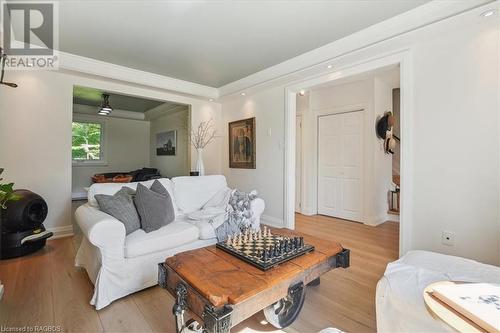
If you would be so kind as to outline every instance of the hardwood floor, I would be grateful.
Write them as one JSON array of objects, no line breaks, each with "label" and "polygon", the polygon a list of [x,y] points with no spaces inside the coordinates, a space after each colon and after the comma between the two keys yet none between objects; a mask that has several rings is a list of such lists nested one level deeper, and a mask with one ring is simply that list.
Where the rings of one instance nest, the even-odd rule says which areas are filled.
[{"label": "hardwood floor", "polygon": [[[78,236],[50,241],[44,249],[30,256],[0,262],[0,279],[5,286],[4,296],[0,303],[0,327],[16,327],[50,325],[59,325],[62,331],[73,332],[174,332],[174,323],[171,311],[174,299],[167,292],[156,286],[116,301],[98,312],[89,304],[93,287],[84,270],[74,267],[74,259],[79,241]],[[351,267],[345,270],[337,269],[323,276],[319,286],[308,288],[305,303],[300,316],[292,326],[282,330],[275,329],[265,322],[263,314],[259,313],[232,329],[233,333],[274,332],[313,333],[327,327],[336,327],[347,332],[376,332],[375,311],[375,287],[387,263],[398,258],[399,223],[390,222],[374,227],[323,216],[309,216],[297,215],[297,230],[323,239],[339,241],[345,248],[351,249]]]}]

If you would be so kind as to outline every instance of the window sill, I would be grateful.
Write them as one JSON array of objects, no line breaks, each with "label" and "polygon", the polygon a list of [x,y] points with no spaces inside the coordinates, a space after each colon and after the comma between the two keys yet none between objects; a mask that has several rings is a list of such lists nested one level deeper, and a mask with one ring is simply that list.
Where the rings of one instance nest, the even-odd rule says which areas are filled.
[{"label": "window sill", "polygon": [[107,162],[99,161],[91,162],[93,161],[87,161],[85,162],[72,162],[72,167],[88,167],[93,166],[91,167],[100,166],[108,166],[108,164]]}]

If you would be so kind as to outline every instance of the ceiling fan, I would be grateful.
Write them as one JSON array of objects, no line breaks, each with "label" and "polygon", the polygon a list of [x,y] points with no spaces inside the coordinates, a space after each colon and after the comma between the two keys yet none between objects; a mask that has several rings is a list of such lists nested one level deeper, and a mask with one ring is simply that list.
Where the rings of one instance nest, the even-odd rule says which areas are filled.
[{"label": "ceiling fan", "polygon": [[6,55],[1,47],[0,48],[0,58],[1,68],[0,81],[0,85],[5,85],[14,88],[18,87],[18,85],[14,83],[8,82],[4,82],[5,68],[5,64],[7,56],[7,53]]}]

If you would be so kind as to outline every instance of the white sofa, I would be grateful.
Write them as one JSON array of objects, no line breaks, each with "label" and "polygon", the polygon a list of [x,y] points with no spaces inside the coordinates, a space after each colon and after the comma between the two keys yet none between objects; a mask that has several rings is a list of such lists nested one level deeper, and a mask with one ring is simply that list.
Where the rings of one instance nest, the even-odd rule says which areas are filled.
[{"label": "white sofa", "polygon": [[[164,178],[159,180],[171,195],[176,213],[175,221],[153,232],[147,233],[140,229],[126,236],[124,224],[100,210],[98,204],[94,197],[97,194],[115,194],[123,185],[135,189],[138,183],[116,184],[109,183],[92,185],[88,192],[88,203],[78,208],[75,213],[75,218],[84,236],[75,259],[75,265],[85,268],[94,286],[94,293],[90,303],[98,310],[108,305],[115,300],[140,290],[157,284],[157,265],[168,257],[180,252],[216,244],[214,228],[206,221],[192,221],[185,215],[198,211],[220,190],[227,187],[225,176],[203,176],[201,177],[178,177],[171,180]],[[263,199],[252,200],[251,207],[258,225],[265,205]],[[140,182],[149,187],[154,181]]]},{"label": "white sofa", "polygon": [[377,332],[386,333],[404,332],[409,333],[455,332],[456,331],[439,319],[433,317],[427,309],[423,297],[423,291],[431,283],[448,280],[454,281],[500,283],[500,268],[495,266],[480,263],[476,261],[459,257],[424,251],[410,251],[398,260],[389,264],[383,276],[378,282],[376,296]]}]

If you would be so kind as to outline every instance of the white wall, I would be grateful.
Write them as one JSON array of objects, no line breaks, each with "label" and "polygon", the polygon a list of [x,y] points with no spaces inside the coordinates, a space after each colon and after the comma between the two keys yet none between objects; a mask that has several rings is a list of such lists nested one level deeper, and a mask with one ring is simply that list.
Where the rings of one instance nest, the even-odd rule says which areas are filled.
[{"label": "white wall", "polygon": [[[197,126],[201,119],[212,118],[217,122],[221,120],[221,104],[185,96],[158,89],[151,89],[131,84],[67,72],[19,71],[9,71],[7,78],[20,86],[15,89],[0,86],[0,165],[6,169],[4,179],[15,182],[17,188],[28,188],[40,194],[48,202],[49,212],[45,225],[50,228],[71,226],[71,133],[73,85],[89,86],[113,92],[191,105],[192,119],[192,126]],[[220,139],[211,145],[209,154],[205,155],[207,172],[213,174],[220,173]]]},{"label": "white wall", "polygon": [[[84,188],[91,185],[91,178],[95,173],[118,172],[126,172],[145,167],[149,167],[150,163],[150,125],[148,121],[106,117],[105,119],[105,152],[107,159],[107,164],[102,166],[82,165],[74,165],[72,169],[72,194],[85,194]],[[82,117],[85,119],[98,119],[102,121],[103,117],[74,114],[75,118]]]},{"label": "white wall", "polygon": [[[230,186],[246,191],[257,189],[260,195],[266,202],[265,217],[270,223],[279,222],[283,215],[283,167],[284,153],[283,144],[284,130],[283,125],[284,91],[282,87],[276,87],[248,97],[229,100],[223,104],[223,114],[222,123],[226,130],[224,134],[223,163],[223,173],[226,177]],[[229,169],[228,137],[227,130],[229,122],[256,116],[256,169]]]},{"label": "white wall", "polygon": [[[411,140],[413,147],[413,177],[411,183],[413,202],[410,248],[432,250],[477,259],[486,262],[500,264],[499,237],[499,101],[498,97],[499,55],[499,32],[498,18],[483,19],[477,9],[340,57],[331,61],[335,69],[409,48],[413,88],[411,92],[413,103],[411,122],[412,131],[406,139]],[[257,170],[230,170],[225,167],[224,172],[232,182],[256,187],[267,200],[266,213],[283,220],[283,151],[278,149],[278,144],[284,136],[284,93],[286,83],[276,87],[266,88],[255,93],[248,92],[246,97],[234,96],[223,102],[223,116],[224,120],[240,118],[249,112],[257,116],[258,131]],[[444,229],[455,232],[455,247],[441,245],[441,233]],[[266,128],[272,128],[275,135],[270,138],[266,135]],[[270,159],[261,164],[264,158]],[[227,141],[224,146],[227,151]]]},{"label": "white wall", "polygon": [[[187,107],[174,113],[169,113],[154,119],[150,120],[150,155],[151,167],[159,169],[162,175],[166,177],[184,176],[189,175],[190,167],[190,146],[188,134],[189,134],[189,110]],[[173,130],[177,131],[177,139],[176,156],[156,156],[156,134],[162,132],[169,131]]]}]

